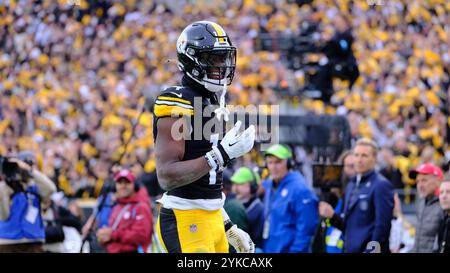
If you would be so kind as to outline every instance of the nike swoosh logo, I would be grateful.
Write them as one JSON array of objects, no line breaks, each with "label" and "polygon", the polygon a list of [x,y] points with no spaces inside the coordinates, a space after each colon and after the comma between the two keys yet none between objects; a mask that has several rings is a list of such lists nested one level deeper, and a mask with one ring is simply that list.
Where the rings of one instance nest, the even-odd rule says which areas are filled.
[{"label": "nike swoosh logo", "polygon": [[240,141],[235,141],[237,142],[231,143],[233,144],[229,143],[229,147],[233,146],[234,145]]},{"label": "nike swoosh logo", "polygon": [[182,97],[182,93],[178,94],[179,93],[170,92],[169,93],[173,94],[178,97],[181,98]]}]

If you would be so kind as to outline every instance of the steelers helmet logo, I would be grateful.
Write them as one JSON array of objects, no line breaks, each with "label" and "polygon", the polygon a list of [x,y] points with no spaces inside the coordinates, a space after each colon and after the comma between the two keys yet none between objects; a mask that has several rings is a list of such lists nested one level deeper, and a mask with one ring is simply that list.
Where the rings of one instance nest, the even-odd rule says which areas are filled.
[{"label": "steelers helmet logo", "polygon": [[187,43],[187,38],[186,31],[183,31],[180,35],[177,41],[177,51],[180,53],[185,52]]}]

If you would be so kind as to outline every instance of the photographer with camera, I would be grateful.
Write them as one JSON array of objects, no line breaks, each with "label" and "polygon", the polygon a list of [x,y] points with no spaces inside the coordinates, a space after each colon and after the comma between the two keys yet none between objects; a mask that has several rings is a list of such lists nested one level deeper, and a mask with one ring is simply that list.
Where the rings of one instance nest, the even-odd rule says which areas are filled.
[{"label": "photographer with camera", "polygon": [[0,188],[0,253],[39,253],[43,252],[42,246],[45,240],[45,229],[41,214],[41,204],[51,196],[56,190],[56,186],[49,178],[34,167],[34,156],[32,152],[28,151],[24,151],[19,153],[17,157],[1,157]]},{"label": "photographer with camera", "polygon": [[333,19],[334,33],[326,31],[321,31],[321,22],[311,18],[303,21],[300,27],[300,32],[298,36],[293,38],[291,47],[288,52],[291,67],[295,70],[300,69],[305,72],[305,85],[303,89],[305,96],[320,100],[327,104],[331,103],[331,98],[334,92],[333,87],[333,79],[337,78],[348,81],[350,91],[360,74],[356,59],[353,52],[352,46],[354,39],[350,23],[347,18],[341,15],[336,15]]},{"label": "photographer with camera", "polygon": [[352,46],[354,40],[348,20],[342,16],[336,16],[333,21],[336,28],[334,36],[326,43],[323,50],[329,61],[330,68],[332,71],[332,76],[340,78],[349,81],[349,88],[350,90],[360,74],[355,57],[353,53]]}]

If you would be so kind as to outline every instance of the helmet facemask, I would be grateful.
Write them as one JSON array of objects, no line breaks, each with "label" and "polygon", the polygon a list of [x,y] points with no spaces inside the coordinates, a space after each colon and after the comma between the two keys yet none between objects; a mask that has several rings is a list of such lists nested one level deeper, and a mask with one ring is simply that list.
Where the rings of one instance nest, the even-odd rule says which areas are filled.
[{"label": "helmet facemask", "polygon": [[230,85],[233,79],[236,65],[236,48],[229,46],[231,47],[219,47],[212,49],[194,49],[188,48],[187,52],[191,51],[195,52],[194,56],[191,55],[195,61],[198,69],[193,69],[190,76],[200,83],[204,85],[206,89],[212,92],[220,92],[226,82],[226,85]]},{"label": "helmet facemask", "polygon": [[203,67],[205,71],[205,80],[210,81],[215,84],[222,85],[224,84],[223,80],[227,79],[227,85],[231,83],[232,79],[232,74],[234,74],[235,65],[236,59],[236,53],[235,49],[231,48],[223,48],[225,49],[204,50],[200,52],[198,59],[199,65]]}]

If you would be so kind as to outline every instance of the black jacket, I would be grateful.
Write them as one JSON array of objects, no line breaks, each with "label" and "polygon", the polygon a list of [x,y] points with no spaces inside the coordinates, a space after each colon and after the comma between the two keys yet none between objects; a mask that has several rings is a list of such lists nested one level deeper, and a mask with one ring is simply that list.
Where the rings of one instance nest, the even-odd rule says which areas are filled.
[{"label": "black jacket", "polygon": [[64,232],[63,230],[63,226],[67,226],[76,228],[80,233],[82,225],[80,220],[75,216],[67,209],[63,207],[52,204],[52,205],[49,209],[53,211],[54,219],[44,219],[45,225],[45,238],[46,236],[45,242],[50,243],[63,242],[65,238]]},{"label": "black jacket", "polygon": [[450,253],[450,217],[448,213],[447,214],[441,224],[440,227],[438,236],[439,250],[440,253]]}]

